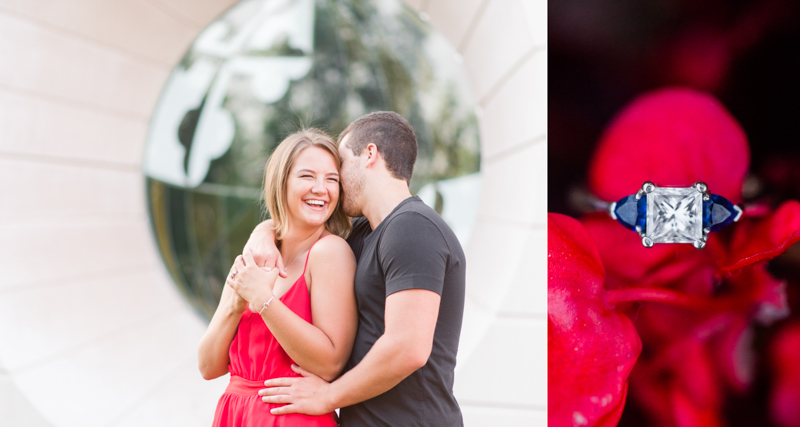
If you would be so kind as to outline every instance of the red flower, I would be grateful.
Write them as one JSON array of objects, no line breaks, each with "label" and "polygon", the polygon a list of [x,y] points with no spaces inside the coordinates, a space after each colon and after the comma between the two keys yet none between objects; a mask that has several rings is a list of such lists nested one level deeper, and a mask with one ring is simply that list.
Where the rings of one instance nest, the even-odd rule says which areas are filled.
[{"label": "red flower", "polygon": [[595,246],[579,222],[563,215],[548,214],[548,408],[549,426],[615,426],[620,417],[627,393],[627,377],[641,349],[641,344],[631,322],[626,316],[607,307],[604,300],[604,271]]},{"label": "red flower", "polygon": [[[752,357],[749,341],[751,321],[769,322],[787,314],[783,284],[770,276],[762,263],[778,255],[800,239],[800,203],[790,200],[771,213],[747,208],[741,220],[727,229],[710,235],[705,250],[698,250],[690,245],[657,245],[652,248],[644,248],[637,234],[624,228],[603,214],[588,215],[581,220],[595,242],[607,274],[607,300],[614,305],[643,300],[650,302],[629,308],[636,310],[636,327],[641,337],[645,352],[631,374],[631,394],[652,416],[657,424],[681,426],[724,424],[720,411],[725,391],[743,391],[749,386]],[[717,100],[710,95],[688,89],[670,88],[646,94],[635,100],[614,119],[601,139],[591,163],[588,177],[590,189],[601,199],[615,201],[637,191],[646,180],[661,186],[689,186],[698,181],[707,183],[710,191],[736,203],[741,203],[741,188],[749,166],[749,147],[742,128]]]},{"label": "red flower", "polygon": [[773,370],[773,389],[770,397],[771,413],[774,422],[781,427],[800,427],[800,383],[800,341],[800,322],[796,320],[781,329],[770,346],[770,359]]}]

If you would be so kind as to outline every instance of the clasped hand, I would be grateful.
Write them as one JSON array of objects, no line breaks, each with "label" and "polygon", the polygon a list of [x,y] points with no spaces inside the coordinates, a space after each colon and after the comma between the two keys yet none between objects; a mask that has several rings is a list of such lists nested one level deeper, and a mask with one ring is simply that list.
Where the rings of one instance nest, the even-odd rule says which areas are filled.
[{"label": "clasped hand", "polygon": [[278,276],[278,268],[258,267],[250,251],[246,250],[244,254],[236,257],[231,273],[227,278],[226,283],[229,286],[243,299],[250,303],[251,309],[257,312],[262,307],[263,303],[268,301],[273,295],[273,290],[275,282]]}]

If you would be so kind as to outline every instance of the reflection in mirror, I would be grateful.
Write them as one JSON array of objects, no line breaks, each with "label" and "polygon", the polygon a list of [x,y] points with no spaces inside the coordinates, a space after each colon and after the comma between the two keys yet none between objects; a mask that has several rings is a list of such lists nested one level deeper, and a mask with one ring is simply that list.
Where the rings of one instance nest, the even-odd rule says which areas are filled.
[{"label": "reflection in mirror", "polygon": [[349,1],[335,0],[247,0],[240,2],[203,31],[173,71],[153,115],[143,162],[147,183],[150,215],[156,240],[168,272],[195,309],[207,319],[213,314],[234,257],[239,254],[254,226],[265,217],[261,193],[263,170],[269,155],[283,137],[301,127],[316,126],[336,136],[351,121],[371,111],[392,110],[407,118],[415,129],[420,151],[410,188],[443,215],[465,245],[474,221],[480,188],[479,163],[479,138],[474,103],[458,54],[443,37],[398,0]]}]

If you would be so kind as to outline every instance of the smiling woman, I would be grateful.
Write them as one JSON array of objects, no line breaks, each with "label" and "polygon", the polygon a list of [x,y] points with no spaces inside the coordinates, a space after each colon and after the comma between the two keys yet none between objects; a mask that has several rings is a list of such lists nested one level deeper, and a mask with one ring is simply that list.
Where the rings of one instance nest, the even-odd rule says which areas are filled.
[{"label": "smiling woman", "polygon": [[[235,260],[216,311],[198,347],[199,368],[203,377],[208,380],[231,373],[230,385],[217,404],[214,427],[230,426],[282,425],[269,411],[279,405],[264,404],[256,392],[267,379],[298,375],[290,367],[295,363],[329,381],[339,375],[350,354],[358,322],[353,285],[355,270],[355,257],[344,239],[350,231],[350,220],[343,213],[340,205],[339,160],[337,147],[331,138],[316,130],[302,130],[287,137],[270,157],[265,174],[265,199],[272,218],[279,247],[283,258],[291,261],[284,270],[286,277],[278,277],[278,269],[259,269],[249,250]],[[298,414],[284,415],[281,421],[294,426],[336,426],[335,416],[332,411],[316,418]],[[295,263],[304,255],[305,263]]]},{"label": "smiling woman", "polygon": [[[320,211],[315,215],[317,220],[324,217],[327,229],[332,233],[346,237],[351,225],[350,219],[338,207],[341,186],[339,182],[339,167],[340,161],[338,149],[331,139],[317,130],[304,130],[289,136],[275,151],[266,169],[264,183],[266,203],[273,220],[277,239],[282,239],[288,230],[287,214],[292,213],[297,215],[310,208],[313,212]],[[297,207],[294,203],[303,204]],[[291,213],[293,209],[300,210]]]}]

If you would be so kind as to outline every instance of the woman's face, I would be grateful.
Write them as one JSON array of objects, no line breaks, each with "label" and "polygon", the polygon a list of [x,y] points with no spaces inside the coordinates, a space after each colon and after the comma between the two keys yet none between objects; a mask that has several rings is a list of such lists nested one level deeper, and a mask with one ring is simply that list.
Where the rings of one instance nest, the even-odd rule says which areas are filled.
[{"label": "woman's face", "polygon": [[305,225],[316,226],[323,225],[332,214],[339,200],[339,168],[333,156],[324,149],[312,146],[303,150],[296,159],[287,179],[287,195],[288,215],[290,220],[300,226]]}]

